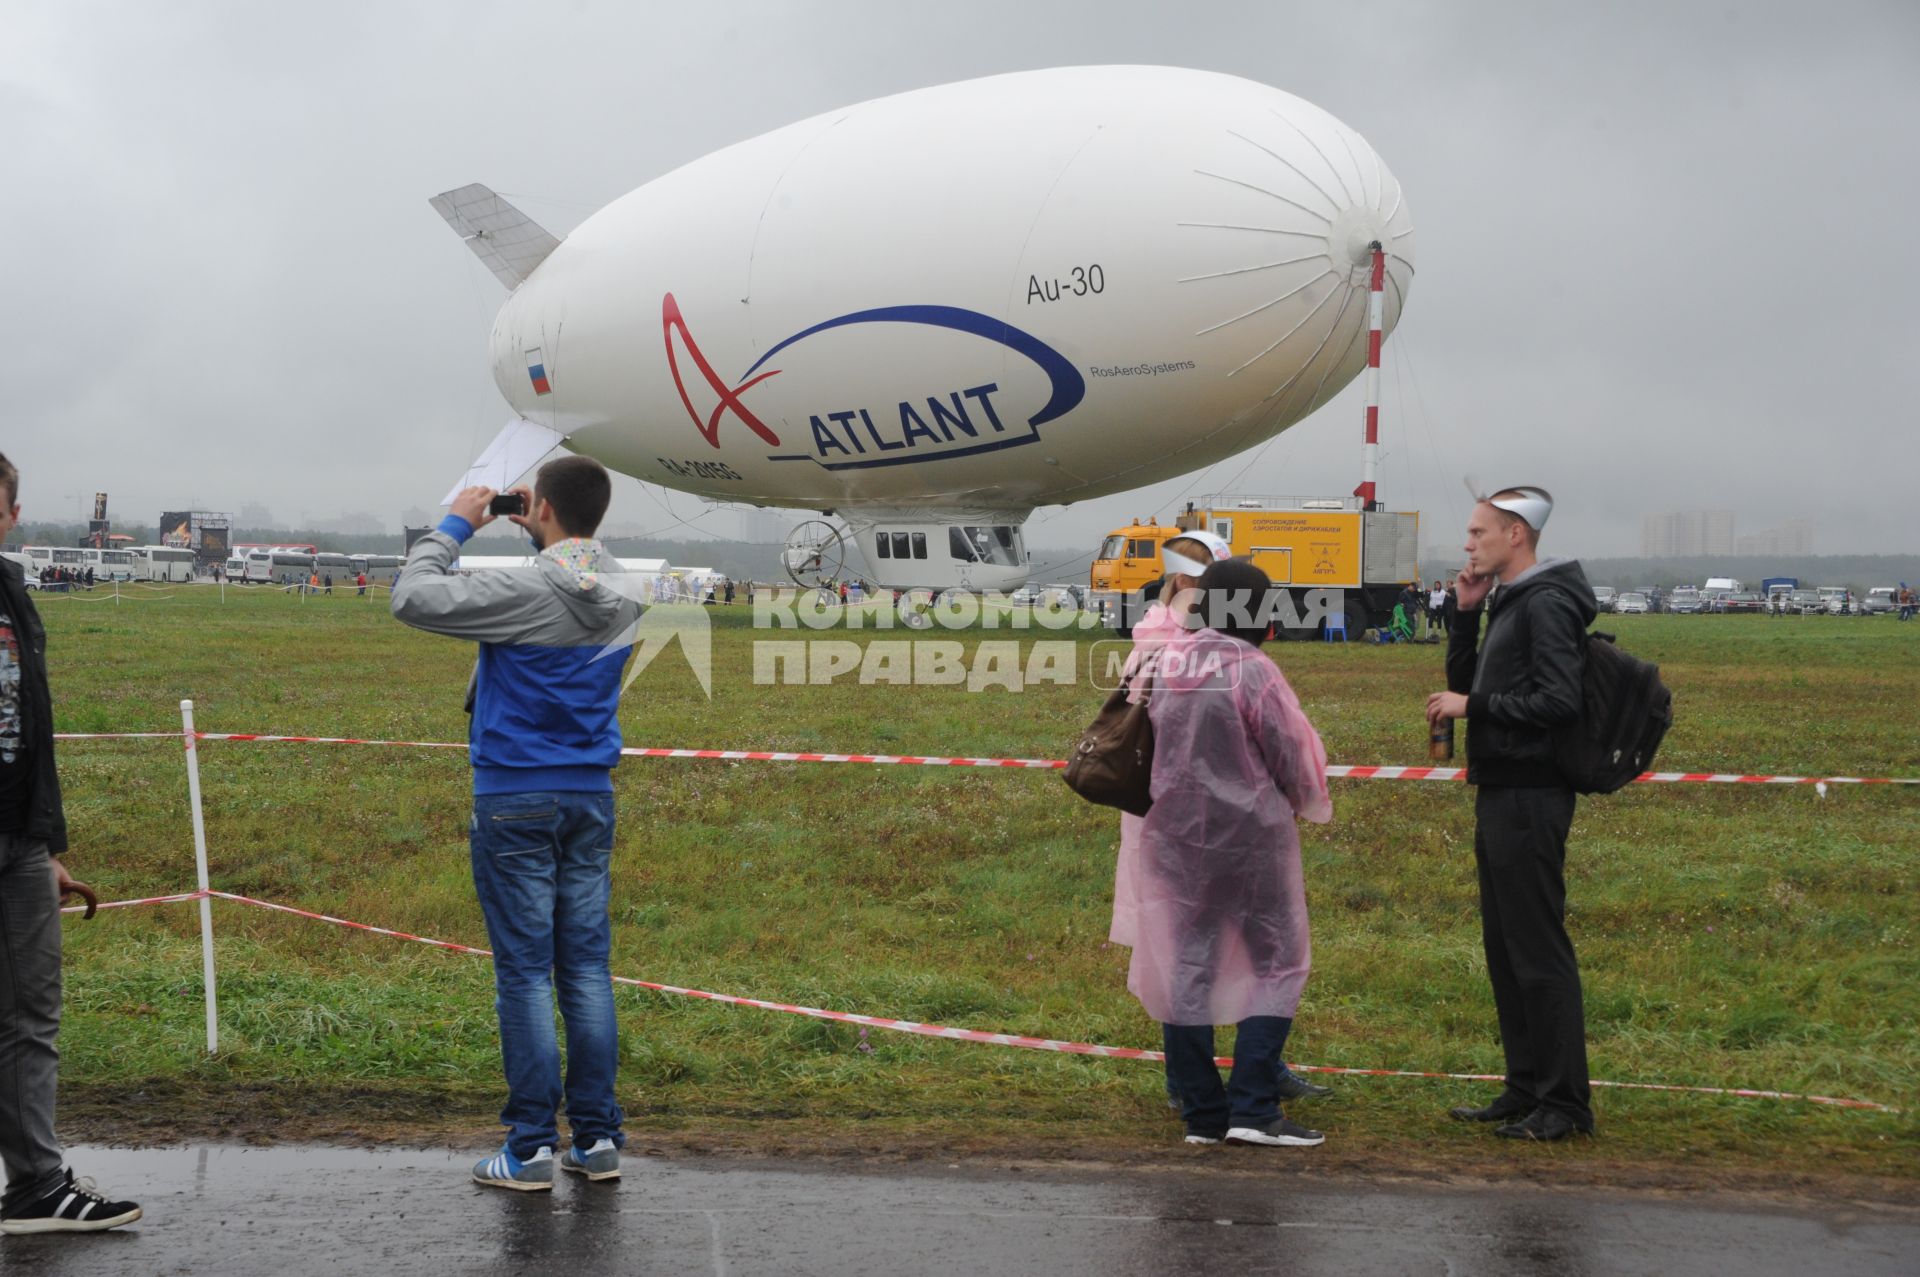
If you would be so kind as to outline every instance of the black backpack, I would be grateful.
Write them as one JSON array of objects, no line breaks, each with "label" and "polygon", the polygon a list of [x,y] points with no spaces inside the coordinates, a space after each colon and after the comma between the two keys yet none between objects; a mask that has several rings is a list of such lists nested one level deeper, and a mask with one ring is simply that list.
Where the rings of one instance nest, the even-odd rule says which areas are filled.
[{"label": "black backpack", "polygon": [[1615,793],[1651,767],[1653,756],[1673,721],[1671,692],[1660,679],[1657,666],[1624,653],[1612,635],[1595,631],[1586,636],[1580,719],[1555,735],[1556,762],[1570,785],[1581,794]]}]

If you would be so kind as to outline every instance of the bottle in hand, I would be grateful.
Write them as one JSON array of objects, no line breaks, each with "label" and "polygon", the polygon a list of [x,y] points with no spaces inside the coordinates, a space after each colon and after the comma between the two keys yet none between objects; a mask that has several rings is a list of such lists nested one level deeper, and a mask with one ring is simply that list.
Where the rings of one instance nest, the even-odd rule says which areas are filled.
[{"label": "bottle in hand", "polygon": [[1430,760],[1436,762],[1451,761],[1454,757],[1455,735],[1455,724],[1456,720],[1449,718],[1430,729],[1429,756]]}]

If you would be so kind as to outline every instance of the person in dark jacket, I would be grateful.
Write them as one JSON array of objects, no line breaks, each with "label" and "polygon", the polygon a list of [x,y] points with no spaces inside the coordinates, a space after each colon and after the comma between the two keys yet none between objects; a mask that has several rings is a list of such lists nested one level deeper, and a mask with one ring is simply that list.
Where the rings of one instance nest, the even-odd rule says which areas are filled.
[{"label": "person in dark jacket", "polygon": [[[67,849],[67,831],[55,761],[51,700],[47,679],[44,629],[25,588],[23,568],[13,560],[0,560],[0,1162],[4,1162],[6,1186],[0,1201],[0,1234],[93,1231],[129,1224],[142,1216],[136,1203],[109,1200],[87,1179],[77,1179],[66,1165],[54,1128],[62,986],[60,900],[75,893],[94,906],[93,892],[70,877],[60,859]],[[0,541],[4,541],[19,519],[17,470],[0,455]]]},{"label": "person in dark jacket", "polygon": [[1556,1140],[1594,1130],[1585,1044],[1582,993],[1577,960],[1565,927],[1565,847],[1576,796],[1554,761],[1554,736],[1580,714],[1586,628],[1597,615],[1593,592],[1576,561],[1537,558],[1538,539],[1553,505],[1544,488],[1503,489],[1476,503],[1467,528],[1467,564],[1456,581],[1456,606],[1446,663],[1448,689],[1428,698],[1429,724],[1467,719],[1468,781],[1477,785],[1475,846],[1485,950],[1506,1061],[1505,1090],[1490,1105],[1452,1109],[1459,1120],[1496,1123],[1495,1134],[1512,1139]]}]

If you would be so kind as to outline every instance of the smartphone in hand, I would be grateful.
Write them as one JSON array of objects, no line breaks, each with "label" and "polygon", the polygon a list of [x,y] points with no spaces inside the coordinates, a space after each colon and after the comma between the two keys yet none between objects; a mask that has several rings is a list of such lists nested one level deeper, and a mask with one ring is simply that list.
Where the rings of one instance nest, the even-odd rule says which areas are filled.
[{"label": "smartphone in hand", "polygon": [[492,516],[513,515],[525,516],[526,512],[526,504],[524,495],[518,492],[505,492],[494,495],[487,510]]}]

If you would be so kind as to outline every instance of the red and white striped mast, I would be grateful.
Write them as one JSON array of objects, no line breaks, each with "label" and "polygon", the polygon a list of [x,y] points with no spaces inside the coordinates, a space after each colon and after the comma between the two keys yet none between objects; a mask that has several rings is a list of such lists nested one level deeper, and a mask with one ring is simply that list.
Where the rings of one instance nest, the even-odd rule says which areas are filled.
[{"label": "red and white striped mast", "polygon": [[1383,338],[1383,302],[1385,255],[1382,243],[1375,240],[1371,245],[1372,263],[1368,305],[1368,366],[1366,378],[1365,440],[1363,454],[1363,480],[1353,494],[1362,499],[1364,511],[1378,509],[1377,484],[1379,449],[1379,417],[1381,353]]}]

